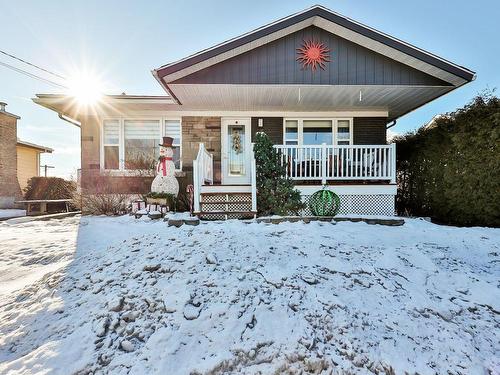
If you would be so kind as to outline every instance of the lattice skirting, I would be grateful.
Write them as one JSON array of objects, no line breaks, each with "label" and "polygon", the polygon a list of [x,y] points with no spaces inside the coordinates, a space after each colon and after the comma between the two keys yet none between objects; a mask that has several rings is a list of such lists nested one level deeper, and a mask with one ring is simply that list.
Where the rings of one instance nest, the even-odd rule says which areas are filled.
[{"label": "lattice skirting", "polygon": [[[370,215],[391,216],[395,215],[395,196],[391,194],[338,194],[340,199],[340,206],[339,215]],[[310,197],[312,195],[302,195],[302,200],[307,206],[301,213],[304,216],[311,216],[312,214],[308,206]]]},{"label": "lattice skirting", "polygon": [[249,194],[227,193],[229,194],[202,194],[200,203],[202,211],[250,211],[252,208],[251,195]]}]

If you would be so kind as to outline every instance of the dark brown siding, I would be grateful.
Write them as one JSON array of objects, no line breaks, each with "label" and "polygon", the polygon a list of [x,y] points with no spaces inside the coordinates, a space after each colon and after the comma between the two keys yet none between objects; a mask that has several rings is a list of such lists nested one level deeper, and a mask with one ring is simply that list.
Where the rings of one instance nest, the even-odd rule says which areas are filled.
[{"label": "dark brown siding", "polygon": [[386,144],[386,130],[387,118],[381,117],[358,117],[353,119],[353,141],[355,145],[371,144],[376,145]]},{"label": "dark brown siding", "polygon": [[[413,68],[314,26],[310,26],[304,29],[232,58],[179,79],[174,83],[221,84],[310,84],[333,85],[415,85],[448,86],[449,84]],[[322,42],[330,49],[329,56],[331,61],[327,63],[324,70],[320,69],[313,73],[310,69],[303,69],[301,64],[297,60],[297,48],[301,47],[304,40],[313,40]]]},{"label": "dark brown siding", "polygon": [[255,134],[258,132],[263,132],[267,134],[271,139],[274,144],[283,144],[283,117],[267,117],[263,118],[263,127],[259,128],[258,123],[259,118],[253,117],[251,121],[252,135],[252,142],[254,142]]}]

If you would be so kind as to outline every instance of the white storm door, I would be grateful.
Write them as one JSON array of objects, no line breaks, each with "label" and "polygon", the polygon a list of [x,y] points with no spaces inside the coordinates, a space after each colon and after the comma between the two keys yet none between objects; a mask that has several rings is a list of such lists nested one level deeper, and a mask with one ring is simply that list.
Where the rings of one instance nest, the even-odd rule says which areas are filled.
[{"label": "white storm door", "polygon": [[251,179],[250,172],[251,130],[251,118],[222,118],[221,141],[221,152],[222,184],[228,185],[233,184],[237,185],[250,184]]}]

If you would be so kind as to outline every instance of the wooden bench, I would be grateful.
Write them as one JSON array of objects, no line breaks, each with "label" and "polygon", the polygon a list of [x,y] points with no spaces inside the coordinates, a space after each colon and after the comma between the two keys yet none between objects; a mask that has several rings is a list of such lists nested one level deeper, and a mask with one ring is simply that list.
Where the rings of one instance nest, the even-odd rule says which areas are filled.
[{"label": "wooden bench", "polygon": [[[25,205],[26,209],[26,215],[29,216],[38,215],[42,215],[47,213],[47,205],[55,203],[65,203],[66,212],[69,212],[69,203],[72,199],[53,199],[51,200],[22,200],[14,202],[16,203],[21,203]],[[33,211],[33,205],[40,205],[40,211]]]}]

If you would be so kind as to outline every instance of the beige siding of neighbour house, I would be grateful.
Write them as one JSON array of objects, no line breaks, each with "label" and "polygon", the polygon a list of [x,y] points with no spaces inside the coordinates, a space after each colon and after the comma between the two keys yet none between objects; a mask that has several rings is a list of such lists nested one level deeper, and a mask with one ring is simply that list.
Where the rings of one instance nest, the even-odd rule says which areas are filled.
[{"label": "beige siding of neighbour house", "polygon": [[39,176],[39,169],[40,151],[35,149],[21,146],[17,145],[17,171],[18,181],[21,188],[23,191],[26,187],[29,179],[33,177]]}]

